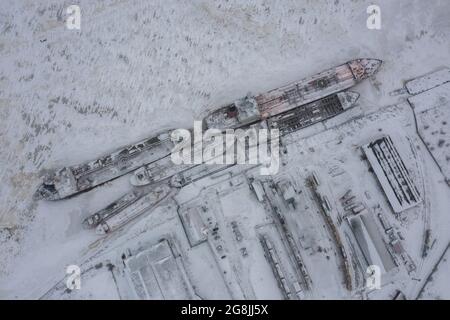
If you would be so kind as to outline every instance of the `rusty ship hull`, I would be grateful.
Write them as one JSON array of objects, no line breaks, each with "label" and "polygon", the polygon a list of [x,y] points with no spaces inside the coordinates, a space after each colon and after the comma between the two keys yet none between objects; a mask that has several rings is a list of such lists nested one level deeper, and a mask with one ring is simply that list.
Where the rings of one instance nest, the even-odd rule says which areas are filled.
[{"label": "rusty ship hull", "polygon": [[375,74],[381,65],[382,61],[375,59],[355,59],[336,67],[322,72],[310,77],[304,79],[253,97],[246,97],[238,100],[233,103],[220,108],[207,115],[204,120],[204,125],[206,128],[223,129],[240,127],[265,119],[275,116],[341,91],[347,90],[363,80]]}]

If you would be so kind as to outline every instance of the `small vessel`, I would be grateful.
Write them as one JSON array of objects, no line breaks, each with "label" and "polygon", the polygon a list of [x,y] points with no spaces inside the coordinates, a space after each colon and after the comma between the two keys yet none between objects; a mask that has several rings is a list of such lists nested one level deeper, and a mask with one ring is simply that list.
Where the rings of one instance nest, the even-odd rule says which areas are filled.
[{"label": "small vessel", "polygon": [[135,202],[143,196],[143,191],[135,190],[129,193],[128,193],[123,196],[99,211],[91,215],[82,221],[82,226],[86,229],[91,229],[96,227],[103,221],[116,214],[121,211]]},{"label": "small vessel", "polygon": [[[332,117],[354,106],[359,97],[359,93],[349,91],[333,94],[321,99],[296,108],[268,119],[266,124],[263,120],[259,126],[254,125],[253,128],[257,129],[262,128],[279,129],[281,135],[288,134]],[[200,170],[200,168],[193,168],[199,165],[191,164],[174,164],[170,156],[164,158],[142,167],[135,171],[130,179],[131,184],[135,186],[142,186],[156,183],[170,178],[176,175],[179,177],[181,183],[173,182],[177,185],[182,184],[181,181],[188,180],[184,176],[189,173],[195,171]],[[201,170],[209,170],[204,167],[210,166],[204,164]],[[214,171],[214,168],[209,169]]]}]

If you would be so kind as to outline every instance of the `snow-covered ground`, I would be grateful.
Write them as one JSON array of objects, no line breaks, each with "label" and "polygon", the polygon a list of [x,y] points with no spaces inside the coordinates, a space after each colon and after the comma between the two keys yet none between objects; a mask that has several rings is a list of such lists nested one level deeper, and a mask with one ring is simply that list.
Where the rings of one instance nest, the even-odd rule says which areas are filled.
[{"label": "snow-covered ground", "polygon": [[[269,1],[170,1],[83,0],[76,2],[81,8],[81,30],[68,30],[65,25],[65,9],[73,2],[50,0],[2,0],[0,7],[0,298],[38,298],[64,276],[67,264],[80,263],[97,238],[95,234],[81,228],[81,220],[130,190],[127,176],[72,198],[57,202],[33,202],[32,196],[42,170],[80,163],[169,127],[191,127],[194,120],[199,120],[206,111],[247,94],[263,92],[358,57],[382,58],[384,64],[376,76],[355,88],[361,95],[358,110],[367,113],[398,102],[404,96],[391,93],[403,87],[403,82],[450,64],[450,3],[446,0],[383,0],[375,1],[381,8],[382,30],[370,30],[366,27],[367,7],[374,1],[301,1],[297,0]],[[448,195],[444,182],[428,153],[421,151],[428,176],[433,212],[448,212],[439,199]],[[416,223],[408,237],[417,239],[410,249],[419,254],[423,226]],[[448,234],[448,220],[441,216],[433,220],[439,234]],[[441,238],[432,254],[438,256],[447,243]],[[197,263],[205,254],[199,250],[191,260]],[[189,262],[187,271],[203,267]],[[227,298],[214,291],[210,297]],[[354,130],[351,125],[340,130]]]}]

